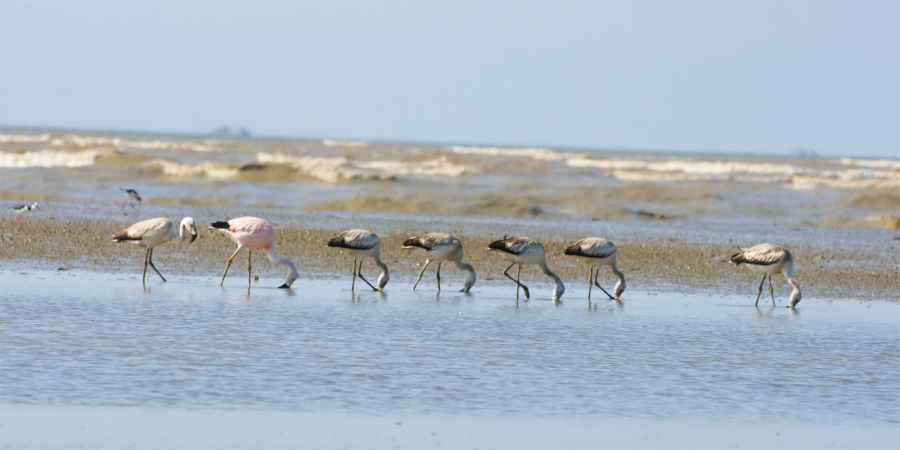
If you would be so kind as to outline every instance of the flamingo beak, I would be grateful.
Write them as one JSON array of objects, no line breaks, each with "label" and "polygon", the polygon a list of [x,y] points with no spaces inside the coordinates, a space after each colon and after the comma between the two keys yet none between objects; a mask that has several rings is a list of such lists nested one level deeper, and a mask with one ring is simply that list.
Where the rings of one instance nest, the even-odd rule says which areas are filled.
[{"label": "flamingo beak", "polygon": [[277,288],[281,289],[290,289],[293,282],[294,281],[289,281],[291,282],[287,282]]},{"label": "flamingo beak", "polygon": [[198,234],[195,226],[192,226],[191,229],[191,237],[190,242],[193,243],[196,239],[198,236]]}]

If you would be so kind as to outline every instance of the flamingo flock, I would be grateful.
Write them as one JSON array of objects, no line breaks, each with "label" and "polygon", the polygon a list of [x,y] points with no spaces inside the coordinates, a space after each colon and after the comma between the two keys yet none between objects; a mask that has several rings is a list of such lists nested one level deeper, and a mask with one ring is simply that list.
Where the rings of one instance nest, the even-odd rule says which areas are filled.
[{"label": "flamingo flock", "polygon": [[[275,229],[264,219],[246,216],[211,223],[207,228],[224,235],[237,244],[237,248],[227,260],[220,285],[224,286],[228,271],[240,251],[247,248],[247,267],[248,293],[252,283],[252,254],[254,250],[263,250],[270,261],[288,268],[281,289],[289,289],[300,276],[293,262],[275,253]],[[565,249],[562,255],[571,257],[589,268],[587,299],[590,304],[593,286],[601,290],[610,300],[619,301],[626,288],[626,276],[617,268],[618,254],[616,245],[606,238],[590,237],[579,240]],[[351,287],[354,292],[357,277],[375,291],[383,291],[390,280],[389,268],[381,258],[382,243],[378,235],[368,230],[352,229],[342,232],[328,241],[326,245],[353,259]],[[516,284],[516,302],[522,292],[527,300],[531,297],[530,289],[520,281],[523,266],[536,266],[555,283],[551,296],[553,302],[561,299],[566,290],[563,280],[549,268],[545,247],[537,240],[527,237],[513,236],[489,242],[487,250],[498,254],[510,263],[501,274]],[[146,249],[143,264],[142,285],[146,286],[146,272],[149,265],[165,283],[165,278],[153,263],[154,248],[172,241],[193,243],[198,235],[193,217],[184,217],[178,225],[166,218],[156,218],[138,222],[114,234],[111,240],[115,242],[127,242]],[[776,305],[772,280],[773,275],[782,274],[792,289],[789,298],[789,308],[795,308],[802,298],[799,282],[793,277],[794,259],[789,249],[769,244],[759,244],[740,251],[729,258],[733,265],[743,265],[753,272],[764,275],[759,285],[755,304],[757,308],[767,278],[772,304]],[[461,292],[469,293],[477,280],[476,270],[472,264],[463,261],[464,253],[461,240],[449,234],[434,232],[411,237],[403,241],[401,248],[425,258],[425,262],[412,287],[415,291],[430,263],[437,263],[436,280],[437,291],[441,292],[441,270],[444,263],[453,263],[458,269],[468,272]],[[606,266],[618,278],[610,294],[599,282],[600,270]],[[373,286],[363,274],[362,265],[370,257],[381,272]],[[38,209],[37,203],[17,205],[13,209],[18,213],[17,222],[26,214]],[[141,202],[140,196],[133,189],[121,189],[131,201]],[[515,279],[508,271],[516,266]]]},{"label": "flamingo flock", "polygon": [[[279,288],[290,289],[299,275],[293,262],[275,254],[275,232],[270,222],[256,217],[240,217],[211,223],[207,228],[224,235],[237,244],[237,248],[227,261],[220,285],[223,285],[232,262],[242,249],[248,249],[247,271],[248,293],[251,285],[252,255],[253,250],[263,250],[272,262],[286,266],[287,272],[284,282]],[[340,233],[326,242],[327,247],[339,249],[342,254],[353,259],[351,289],[354,290],[357,277],[374,291],[383,291],[390,280],[388,265],[381,258],[382,241],[377,234],[365,229],[351,229]],[[626,276],[617,268],[618,254],[616,245],[606,238],[591,237],[580,240],[565,248],[563,255],[572,257],[589,268],[588,299],[590,303],[592,287],[597,286],[610,300],[619,301],[626,288]],[[529,288],[520,281],[523,266],[536,266],[555,283],[551,298],[554,302],[560,300],[566,291],[564,281],[548,267],[545,247],[536,239],[516,236],[493,241],[488,245],[487,250],[498,254],[510,263],[502,273],[516,284],[516,302],[521,291],[528,300],[531,296]],[[477,279],[475,267],[463,261],[464,254],[462,242],[457,238],[444,233],[429,233],[405,239],[401,248],[425,257],[425,263],[411,289],[416,290],[429,264],[437,262],[436,277],[437,291],[441,292],[441,268],[444,263],[454,263],[458,269],[468,272],[461,292],[469,293]],[[802,298],[799,284],[793,276],[793,257],[789,250],[769,244],[761,244],[745,249],[731,256],[730,262],[736,265],[744,265],[754,272],[763,274],[755,304],[757,307],[766,279],[769,279],[769,290],[775,306],[774,290],[771,281],[772,275],[783,274],[792,288],[789,300],[789,308],[795,308]],[[139,222],[115,234],[112,240],[116,242],[130,242],[146,249],[142,281],[146,285],[146,271],[148,265],[166,282],[152,261],[153,248],[171,241],[196,240],[197,233],[193,218],[185,217],[177,228],[170,219],[160,218]],[[363,262],[370,257],[381,271],[374,285],[365,278],[362,270]],[[600,270],[606,266],[618,279],[610,294],[599,282]],[[517,267],[515,279],[508,271]]]}]

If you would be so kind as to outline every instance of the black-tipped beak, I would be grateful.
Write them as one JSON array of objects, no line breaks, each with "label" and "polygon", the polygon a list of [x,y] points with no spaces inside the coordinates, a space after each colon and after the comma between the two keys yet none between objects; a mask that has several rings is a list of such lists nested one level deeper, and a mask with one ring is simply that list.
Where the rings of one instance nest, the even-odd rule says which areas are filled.
[{"label": "black-tipped beak", "polygon": [[198,237],[198,233],[197,232],[196,227],[191,227],[191,237],[190,242],[193,243],[196,239]]},{"label": "black-tipped beak", "polygon": [[287,283],[285,283],[277,288],[282,289],[290,289],[291,287],[291,285]]}]

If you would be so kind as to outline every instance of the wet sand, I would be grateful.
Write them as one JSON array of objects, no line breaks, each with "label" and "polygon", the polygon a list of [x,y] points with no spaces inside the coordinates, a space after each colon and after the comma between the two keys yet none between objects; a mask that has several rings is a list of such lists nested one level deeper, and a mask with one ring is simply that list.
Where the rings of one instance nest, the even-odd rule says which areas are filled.
[{"label": "wet sand", "polygon": [[[328,239],[345,229],[364,228],[377,232],[382,239],[383,258],[391,269],[390,290],[413,282],[425,260],[400,248],[404,238],[425,232],[442,231],[458,236],[463,242],[467,261],[476,265],[480,283],[500,285],[511,283],[502,276],[506,261],[486,249],[489,242],[510,235],[526,235],[541,241],[547,249],[549,266],[565,280],[570,296],[587,285],[587,269],[563,254],[563,249],[578,239],[591,236],[609,237],[619,246],[619,267],[627,275],[628,291],[739,294],[754,300],[759,280],[751,271],[731,265],[727,260],[738,248],[766,242],[789,247],[795,256],[795,277],[800,281],[806,304],[818,298],[900,300],[900,239],[896,231],[785,226],[765,224],[745,229],[732,224],[644,221],[606,221],[380,214],[200,206],[143,205],[139,211],[106,204],[71,202],[43,202],[41,210],[16,223],[10,215],[0,219],[0,269],[85,269],[94,271],[140,275],[144,253],[138,246],[110,243],[111,234],[135,222],[154,217],[168,217],[175,220],[190,214],[197,221],[200,237],[191,245],[170,243],[155,250],[154,261],[163,274],[206,276],[219,275],[235,246],[225,237],[203,229],[203,224],[248,214],[268,219],[277,228],[277,253],[294,261],[303,278],[349,277],[351,260],[325,245]],[[282,266],[268,262],[262,252],[255,252],[253,274],[276,279],[284,274]],[[450,264],[442,270],[444,289],[459,289],[465,275]],[[537,268],[525,268],[522,277],[527,284],[546,285],[549,281]],[[781,276],[773,277],[777,301],[786,302],[790,288]],[[238,257],[229,275],[238,284],[244,275],[246,256]],[[423,280],[422,288],[433,288],[434,272],[430,267]],[[601,284],[611,287],[615,280],[611,273],[601,271]],[[363,272],[377,278],[376,267],[370,262],[364,263]]]}]

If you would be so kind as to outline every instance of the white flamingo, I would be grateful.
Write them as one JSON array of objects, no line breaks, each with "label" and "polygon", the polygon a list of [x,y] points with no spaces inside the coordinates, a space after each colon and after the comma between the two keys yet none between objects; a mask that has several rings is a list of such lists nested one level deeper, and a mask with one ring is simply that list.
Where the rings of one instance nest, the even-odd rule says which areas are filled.
[{"label": "white flamingo", "polygon": [[[591,290],[594,284],[599,288],[611,299],[618,300],[626,287],[624,274],[616,267],[617,257],[617,249],[614,243],[606,239],[594,237],[582,239],[566,249],[564,252],[565,255],[575,256],[579,262],[589,266],[589,288],[588,299],[591,300]],[[614,292],[612,296],[599,284],[598,279],[599,271],[602,266],[609,266],[612,272],[618,277],[618,281],[614,287]]]},{"label": "white flamingo", "polygon": [[440,293],[440,272],[443,262],[454,262],[458,268],[469,272],[462,292],[468,292],[476,281],[476,273],[474,267],[470,264],[462,262],[464,252],[460,240],[444,233],[429,233],[411,238],[403,242],[403,248],[426,252],[426,262],[413,286],[414,291],[431,261],[437,261],[438,265],[436,274],[438,289]]},{"label": "white flamingo", "polygon": [[[561,298],[565,291],[565,286],[561,279],[547,267],[545,249],[541,243],[528,237],[511,237],[493,242],[489,245],[488,250],[499,251],[503,257],[512,262],[506,269],[503,274],[508,278],[516,282],[517,286],[517,301],[519,294],[519,286],[523,289],[527,299],[531,297],[527,287],[519,282],[522,265],[538,265],[544,273],[554,279],[556,284],[553,294],[553,300],[557,300]],[[514,279],[509,275],[508,270],[518,264],[517,277]]]},{"label": "white flamingo", "polygon": [[190,244],[196,239],[197,233],[194,221],[191,217],[185,217],[177,228],[172,221],[166,218],[156,218],[138,222],[112,236],[112,240],[116,242],[129,242],[147,249],[144,261],[142,277],[142,283],[144,286],[148,263],[165,283],[166,280],[154,265],[152,260],[153,248],[174,240],[182,242],[190,237]]},{"label": "white flamingo", "polygon": [[730,261],[736,265],[745,264],[751,271],[764,274],[760,284],[756,302],[757,307],[766,278],[769,277],[769,290],[772,297],[773,306],[775,306],[774,292],[771,281],[771,275],[782,273],[786,278],[788,283],[793,287],[789,300],[789,308],[793,308],[802,300],[799,283],[792,276],[793,264],[793,257],[789,250],[769,244],[760,244],[743,250],[739,253],[732,255]]},{"label": "white flamingo", "polygon": [[[353,266],[353,280],[351,286],[351,290],[355,290],[355,279],[359,277],[374,290],[382,292],[389,280],[389,273],[387,265],[380,258],[381,245],[379,237],[375,234],[367,230],[354,229],[343,232],[337,236],[329,240],[328,247],[340,248],[341,252],[354,259]],[[373,258],[382,271],[377,281],[377,287],[368,282],[361,273],[361,267],[362,263],[365,258]]]},{"label": "white flamingo", "polygon": [[226,266],[220,286],[222,286],[232,261],[242,248],[248,248],[248,294],[250,287],[252,250],[264,249],[270,261],[287,266],[288,270],[284,284],[278,287],[284,289],[289,289],[294,281],[300,276],[290,260],[277,256],[275,252],[275,235],[274,228],[266,221],[260,218],[247,216],[213,223],[208,228],[213,229],[225,235],[238,245],[237,249],[228,260]]}]

